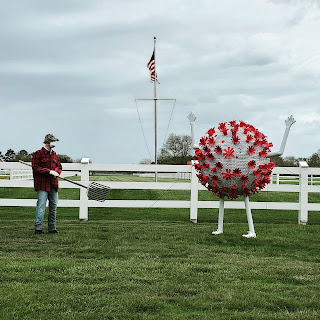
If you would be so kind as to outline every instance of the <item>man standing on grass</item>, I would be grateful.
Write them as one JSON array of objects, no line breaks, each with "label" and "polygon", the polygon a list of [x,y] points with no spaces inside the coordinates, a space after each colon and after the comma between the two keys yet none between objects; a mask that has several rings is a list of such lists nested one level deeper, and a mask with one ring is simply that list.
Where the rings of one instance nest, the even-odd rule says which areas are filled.
[{"label": "man standing on grass", "polygon": [[53,150],[58,140],[53,134],[46,134],[44,141],[45,146],[33,154],[32,163],[34,182],[34,187],[38,194],[38,199],[36,208],[35,227],[35,234],[43,234],[42,225],[46,207],[47,200],[49,200],[48,229],[48,233],[57,233],[56,226],[56,212],[58,200],[58,178],[62,171],[62,167],[57,155]]}]

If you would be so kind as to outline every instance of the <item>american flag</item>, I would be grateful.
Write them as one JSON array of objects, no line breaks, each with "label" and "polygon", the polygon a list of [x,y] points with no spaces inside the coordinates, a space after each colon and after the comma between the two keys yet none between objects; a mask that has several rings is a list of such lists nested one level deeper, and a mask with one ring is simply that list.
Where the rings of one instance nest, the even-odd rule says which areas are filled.
[{"label": "american flag", "polygon": [[148,64],[147,65],[148,69],[150,70],[151,78],[151,82],[154,82],[156,80],[158,82],[157,76],[155,72],[155,65],[154,52],[154,50],[151,58]]}]

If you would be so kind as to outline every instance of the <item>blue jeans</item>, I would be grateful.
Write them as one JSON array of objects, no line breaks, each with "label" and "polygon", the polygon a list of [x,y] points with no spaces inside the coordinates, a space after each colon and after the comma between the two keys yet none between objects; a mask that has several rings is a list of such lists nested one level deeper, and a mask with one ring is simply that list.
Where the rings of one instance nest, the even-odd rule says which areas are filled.
[{"label": "blue jeans", "polygon": [[51,188],[50,192],[38,190],[37,192],[38,194],[38,199],[36,209],[35,226],[35,230],[42,230],[42,225],[46,208],[47,199],[48,201],[49,199],[49,204],[48,225],[48,231],[51,231],[56,230],[56,211],[58,200],[58,192],[53,188]]}]

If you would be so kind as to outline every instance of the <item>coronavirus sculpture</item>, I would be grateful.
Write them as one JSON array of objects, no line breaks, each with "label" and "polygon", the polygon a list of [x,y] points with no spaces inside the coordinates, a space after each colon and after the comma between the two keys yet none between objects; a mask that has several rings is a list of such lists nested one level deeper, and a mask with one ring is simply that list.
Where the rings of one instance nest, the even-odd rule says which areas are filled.
[{"label": "coronavirus sculpture", "polygon": [[206,135],[201,138],[199,144],[196,148],[194,159],[195,168],[198,173],[197,175],[201,183],[210,191],[217,195],[220,199],[218,230],[212,233],[213,235],[221,234],[223,230],[224,198],[233,199],[244,196],[245,200],[249,229],[249,233],[243,236],[248,237],[256,237],[248,197],[262,189],[269,183],[274,163],[270,161],[270,157],[282,155],[291,125],[295,122],[292,116],[286,120],[286,129],[279,152],[271,152],[272,143],[269,143],[266,136],[253,126],[242,121],[232,121],[219,124],[217,128],[212,128],[207,131]]}]

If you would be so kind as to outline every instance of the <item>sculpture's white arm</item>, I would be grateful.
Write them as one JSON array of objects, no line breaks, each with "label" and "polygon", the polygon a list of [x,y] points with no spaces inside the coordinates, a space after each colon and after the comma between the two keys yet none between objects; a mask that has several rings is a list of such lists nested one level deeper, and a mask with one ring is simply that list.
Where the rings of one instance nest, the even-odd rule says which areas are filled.
[{"label": "sculpture's white arm", "polygon": [[194,123],[196,119],[196,117],[191,111],[188,116],[188,118],[190,122],[191,130],[191,134],[193,149],[196,149],[195,144],[195,140],[194,127]]},{"label": "sculpture's white arm", "polygon": [[285,121],[286,125],[286,128],[279,151],[272,152],[268,153],[267,157],[269,158],[277,156],[281,156],[283,154],[286,144],[289,132],[292,125],[293,124],[296,122],[292,115]]}]

